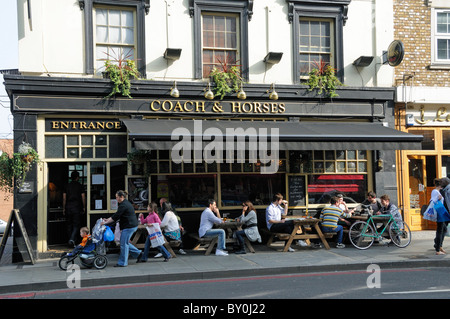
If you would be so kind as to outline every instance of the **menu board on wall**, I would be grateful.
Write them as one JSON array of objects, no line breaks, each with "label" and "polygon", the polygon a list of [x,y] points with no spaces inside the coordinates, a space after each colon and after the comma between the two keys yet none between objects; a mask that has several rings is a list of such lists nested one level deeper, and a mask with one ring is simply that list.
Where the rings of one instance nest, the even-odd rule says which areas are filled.
[{"label": "menu board on wall", "polygon": [[289,207],[304,206],[306,206],[306,191],[305,176],[303,175],[288,175],[288,189]]},{"label": "menu board on wall", "polygon": [[147,211],[147,207],[149,202],[149,185],[148,178],[141,176],[126,176],[126,186],[128,194],[128,199],[133,206],[136,211]]}]

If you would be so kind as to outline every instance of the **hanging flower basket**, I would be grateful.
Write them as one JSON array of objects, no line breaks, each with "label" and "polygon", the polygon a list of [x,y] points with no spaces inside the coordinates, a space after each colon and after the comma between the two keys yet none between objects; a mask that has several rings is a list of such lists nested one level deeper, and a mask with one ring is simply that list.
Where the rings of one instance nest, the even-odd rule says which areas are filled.
[{"label": "hanging flower basket", "polygon": [[8,193],[13,193],[14,187],[19,188],[23,185],[26,175],[31,169],[33,164],[39,162],[39,157],[37,152],[32,148],[30,144],[24,142],[18,147],[18,152],[13,154],[11,158],[7,153],[2,153],[0,156],[0,189]]}]

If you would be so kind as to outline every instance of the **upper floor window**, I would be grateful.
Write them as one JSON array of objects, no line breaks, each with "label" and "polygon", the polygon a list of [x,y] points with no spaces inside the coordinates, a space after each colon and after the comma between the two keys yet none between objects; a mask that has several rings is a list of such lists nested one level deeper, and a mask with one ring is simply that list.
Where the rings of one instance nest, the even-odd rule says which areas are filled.
[{"label": "upper floor window", "polygon": [[434,36],[434,43],[433,45],[435,49],[434,56],[434,62],[441,63],[450,63],[450,10],[435,10]]},{"label": "upper floor window", "polygon": [[145,44],[145,15],[149,13],[150,5],[149,0],[78,0],[80,7],[84,12],[85,43],[84,47],[85,53],[85,73],[90,74],[101,73],[106,59],[110,60],[119,59],[120,57],[135,60],[138,70],[144,77],[146,73]]},{"label": "upper floor window", "polygon": [[190,14],[194,21],[194,78],[207,78],[214,67],[220,68],[225,63],[227,66],[240,65],[243,79],[248,79],[248,21],[252,17],[253,0],[225,0],[221,1],[209,0],[189,0],[189,8]]},{"label": "upper floor window", "polygon": [[325,62],[329,64],[336,69],[336,75],[341,82],[344,76],[343,71],[344,67],[343,56],[343,28],[347,18],[348,5],[351,0],[342,0],[338,1],[328,0],[315,1],[305,0],[287,0],[289,11],[289,21],[293,26],[293,63],[293,74],[295,83],[299,83],[301,79],[306,78],[309,72],[314,68],[316,63]]},{"label": "upper floor window", "polygon": [[300,77],[308,76],[307,75],[315,65],[321,61],[328,63],[334,67],[334,38],[333,33],[334,26],[332,20],[305,18],[300,18],[299,27],[299,59]]},{"label": "upper floor window", "polygon": [[104,70],[104,64],[106,60],[116,61],[116,64],[119,59],[126,60],[135,60],[135,24],[134,11],[127,10],[100,8],[96,8],[95,21],[95,27],[96,31],[95,40],[95,50],[96,70],[97,74]]},{"label": "upper floor window", "polygon": [[203,78],[207,78],[214,67],[218,68],[220,70],[224,65],[229,66],[234,66],[238,65],[239,55],[238,31],[239,27],[238,22],[239,18],[234,15],[219,15],[206,13],[202,15],[202,33],[203,37],[202,41],[203,59]]}]

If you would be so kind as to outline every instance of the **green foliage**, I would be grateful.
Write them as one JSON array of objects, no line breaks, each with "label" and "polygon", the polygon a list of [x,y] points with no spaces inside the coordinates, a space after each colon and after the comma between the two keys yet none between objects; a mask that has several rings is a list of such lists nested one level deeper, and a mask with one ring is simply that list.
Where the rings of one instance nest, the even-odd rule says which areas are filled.
[{"label": "green foliage", "polygon": [[107,60],[105,63],[105,72],[109,77],[112,82],[113,82],[114,86],[110,94],[105,98],[109,98],[117,93],[119,93],[131,99],[130,91],[131,85],[130,79],[135,78],[139,78],[140,74],[136,67],[135,62],[132,60],[126,59],[128,60],[120,60],[119,63],[114,63],[113,61]]},{"label": "green foliage", "polygon": [[215,87],[214,91],[216,96],[220,96],[221,101],[227,93],[238,92],[239,89],[242,82],[242,79],[240,75],[240,70],[237,66],[233,66],[228,68],[220,70],[215,68],[211,71],[210,76],[215,83]]},{"label": "green foliage", "polygon": [[7,153],[2,153],[0,156],[0,189],[8,193],[13,193],[15,183],[17,188],[21,187],[25,179],[26,175],[31,169],[32,165],[39,162],[39,158],[38,154],[29,144],[24,142],[19,147],[18,152],[13,154],[11,158]]},{"label": "green foliage", "polygon": [[317,89],[319,94],[325,92],[327,96],[331,98],[339,96],[335,91],[337,87],[343,85],[338,79],[335,74],[335,70],[332,66],[321,60],[319,63],[315,62],[316,67],[309,72],[309,78],[307,84],[310,86],[309,91]]}]

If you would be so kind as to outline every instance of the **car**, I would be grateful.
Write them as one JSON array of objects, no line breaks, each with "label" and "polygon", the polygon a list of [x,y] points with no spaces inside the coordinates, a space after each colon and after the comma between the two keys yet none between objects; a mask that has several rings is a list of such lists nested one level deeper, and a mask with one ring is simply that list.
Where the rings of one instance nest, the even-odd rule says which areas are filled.
[{"label": "car", "polygon": [[4,233],[6,228],[7,222],[3,221],[5,220],[0,219],[0,234],[2,237]]}]

